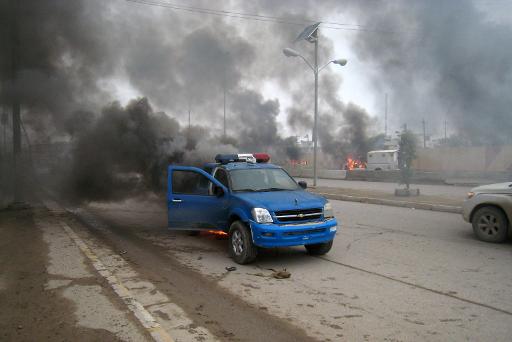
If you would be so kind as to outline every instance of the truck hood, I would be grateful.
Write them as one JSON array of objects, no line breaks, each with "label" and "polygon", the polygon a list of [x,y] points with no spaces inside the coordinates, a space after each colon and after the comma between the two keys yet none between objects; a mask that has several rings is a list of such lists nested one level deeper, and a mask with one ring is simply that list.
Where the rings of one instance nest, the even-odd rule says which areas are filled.
[{"label": "truck hood", "polygon": [[499,183],[486,185],[473,188],[471,191],[477,193],[499,193],[512,194],[512,182],[506,182],[504,183]]},{"label": "truck hood", "polygon": [[301,190],[295,190],[291,191],[280,191],[258,192],[251,192],[235,193],[232,195],[237,197],[252,207],[256,207],[265,208],[271,211],[301,209],[322,208],[327,201],[321,196]]}]

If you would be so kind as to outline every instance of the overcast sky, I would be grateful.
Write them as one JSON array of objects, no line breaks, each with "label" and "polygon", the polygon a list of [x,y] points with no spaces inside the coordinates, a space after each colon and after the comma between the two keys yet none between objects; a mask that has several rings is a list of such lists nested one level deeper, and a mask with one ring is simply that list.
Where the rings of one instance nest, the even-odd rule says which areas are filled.
[{"label": "overcast sky", "polygon": [[[183,124],[187,122],[190,108],[192,124],[207,125],[209,132],[222,132],[223,88],[227,92],[228,132],[238,132],[246,126],[244,115],[257,119],[253,124],[278,126],[275,134],[281,136],[310,134],[313,111],[313,73],[301,59],[284,57],[282,48],[291,47],[301,52],[310,62],[313,58],[313,45],[305,41],[292,43],[306,25],[320,20],[319,65],[333,58],[348,58],[347,66],[330,65],[321,72],[319,84],[319,112],[324,136],[337,137],[359,117],[367,135],[383,133],[384,97],[388,94],[388,131],[393,132],[404,124],[419,133],[423,119],[427,124],[427,133],[440,136],[447,121],[449,134],[456,134],[472,144],[511,143],[512,73],[512,0],[283,0],[279,1],[135,0],[85,0],[67,1],[42,0],[19,5],[24,14],[17,19],[21,43],[18,88],[30,126],[62,129],[59,125],[72,117],[76,111],[97,113],[110,102],[118,100],[125,104],[134,97],[146,96],[154,110],[163,111]],[[2,54],[0,58],[1,78],[7,81],[9,77],[10,54]],[[5,23],[10,20],[9,1],[3,0],[0,15]],[[9,47],[8,24],[0,28],[2,46]]]},{"label": "overcast sky", "polygon": [[[330,73],[337,75],[340,84],[336,92],[338,99],[345,103],[354,103],[366,110],[370,116],[377,118],[376,128],[384,130],[384,95],[388,92],[388,123],[390,132],[397,130],[404,122],[405,110],[415,110],[406,106],[401,99],[397,99],[398,88],[396,82],[390,82],[388,91],[385,81],[385,72],[379,64],[378,55],[371,58],[361,58],[361,51],[354,47],[358,40],[388,39],[390,35],[414,35],[417,28],[414,16],[422,16],[421,9],[414,13],[412,8],[410,14],[412,19],[403,21],[395,27],[399,32],[370,32],[321,28],[321,44],[330,48],[330,58],[347,58],[349,62],[345,67],[331,65],[322,71],[322,76]],[[176,1],[172,3],[245,13],[256,13],[264,15],[279,15],[285,18],[301,17],[318,19],[327,22],[347,23],[373,29],[387,31],[389,28],[371,24],[380,7],[388,9],[387,16],[400,15],[400,11],[408,12],[407,6],[414,3],[428,3],[428,1],[390,1],[364,0],[360,6],[354,1],[320,1],[311,3],[306,1],[287,1],[291,15],[279,5],[275,5],[275,14],[272,10],[274,6],[272,1],[254,1],[249,5],[244,1],[235,1],[209,2],[189,0],[190,1]],[[261,34],[271,35],[273,30],[281,29],[290,32],[300,33],[302,28],[263,22],[224,17],[223,21],[237,29],[239,34],[249,42],[269,40],[268,51],[264,52],[265,63],[272,63],[278,66],[287,63],[291,66],[287,71],[294,69],[297,74],[303,74],[305,80],[310,76],[311,84],[304,83],[304,97],[309,100],[304,102],[304,110],[312,114],[313,110],[312,84],[313,74],[300,59],[286,58],[280,49],[290,46],[304,53],[311,53],[313,45],[305,42],[292,44],[293,37],[289,32],[290,44],[277,45],[272,43],[272,38]],[[261,82],[250,84],[250,77],[242,71],[244,81],[257,88],[268,99],[278,99],[280,104],[278,119],[284,134],[306,134],[308,129],[287,126],[287,109],[292,106],[293,101],[292,94],[274,78],[264,75]],[[510,25],[512,16],[512,2],[499,0],[481,1],[476,0],[472,2],[483,23]],[[146,10],[156,14],[156,21],[168,16],[170,20],[174,16],[182,17],[184,26],[190,19],[190,26],[197,25],[197,18],[208,17],[210,15],[162,8],[151,8]],[[137,95],[146,95],[126,79],[122,82],[115,80],[113,84],[119,97],[125,102]],[[428,132],[438,136],[443,134],[444,120],[453,121],[444,114],[427,119]],[[119,1],[118,5],[128,12],[145,10],[143,5]],[[418,117],[412,116],[408,123],[413,130],[421,130],[421,120],[425,117],[425,113],[418,113]],[[367,5],[374,8],[367,16],[361,13]],[[456,123],[450,121],[448,130],[455,133]],[[454,0],[453,3],[459,3],[462,8],[472,1],[460,1]],[[328,61],[328,56],[321,56],[320,64]],[[417,86],[426,91],[431,85]],[[178,118],[181,122],[187,118],[178,114]],[[174,111],[162,105],[162,110]],[[256,51],[256,59],[260,58],[259,51]],[[376,87],[376,77],[380,84]],[[274,70],[279,74],[279,68]],[[246,71],[253,72],[253,68]],[[390,73],[395,72],[389,68]]]}]

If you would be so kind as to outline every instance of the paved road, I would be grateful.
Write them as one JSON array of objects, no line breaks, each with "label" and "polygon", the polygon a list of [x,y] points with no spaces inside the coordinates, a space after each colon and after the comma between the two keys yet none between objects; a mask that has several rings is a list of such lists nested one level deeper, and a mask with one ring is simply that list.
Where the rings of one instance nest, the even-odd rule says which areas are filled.
[{"label": "paved road", "polygon": [[[341,188],[386,191],[393,194],[394,189],[398,187],[397,183],[380,182],[358,181],[346,180],[318,179],[318,185],[320,186]],[[447,185],[434,185],[416,184],[412,187],[420,189],[421,194],[433,196],[443,196],[460,200],[460,199],[464,199],[467,193],[472,187]],[[303,180],[312,186],[313,180],[310,178],[295,178],[298,180]]]},{"label": "paved road", "polygon": [[[227,256],[227,241],[208,234],[192,237],[182,233],[167,233],[165,226],[165,208],[155,201],[139,202],[133,201],[115,205],[91,205],[90,209],[97,215],[114,222],[125,231],[162,248],[153,253],[167,253],[183,264],[241,299],[252,307],[301,327],[309,335],[320,340],[480,340],[509,341],[512,333],[512,244],[488,244],[475,239],[468,224],[464,223],[459,215],[357,203],[333,201],[335,212],[342,224],[333,249],[327,256],[320,258],[307,256],[302,247],[264,251],[253,265],[237,267],[237,271],[227,272],[224,267],[235,265]],[[285,280],[272,279],[270,269],[283,269],[292,272],[292,278]],[[144,268],[144,258],[138,258],[136,262]]]}]

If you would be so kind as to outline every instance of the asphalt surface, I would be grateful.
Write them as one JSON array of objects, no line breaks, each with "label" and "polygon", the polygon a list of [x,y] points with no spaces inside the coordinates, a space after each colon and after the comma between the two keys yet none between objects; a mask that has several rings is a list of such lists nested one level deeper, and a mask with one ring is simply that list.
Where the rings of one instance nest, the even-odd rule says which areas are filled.
[{"label": "asphalt surface", "polygon": [[[165,206],[156,198],[144,201],[133,200],[115,204],[92,204],[86,209],[116,228],[113,237],[105,236],[106,243],[114,243],[122,237],[128,237],[134,247],[126,246],[128,256],[142,269],[150,269],[160,255],[170,258],[182,266],[162,269],[162,273],[181,280],[175,289],[183,307],[189,316],[202,322],[215,321],[217,331],[222,331],[226,339],[259,340],[263,336],[253,333],[238,337],[237,324],[224,324],[222,318],[236,307],[247,305],[238,319],[240,323],[252,325],[245,317],[257,317],[259,321],[250,330],[277,329],[282,321],[283,329],[280,340],[295,340],[288,323],[296,327],[299,337],[304,334],[319,340],[480,340],[509,341],[512,334],[512,243],[490,244],[475,240],[470,225],[462,221],[461,215],[358,203],[332,201],[336,215],[342,224],[332,251],[324,257],[309,257],[301,247],[263,251],[253,265],[243,266],[234,264],[227,256],[227,240],[208,234],[193,237],[186,234],[167,231]],[[193,283],[196,293],[201,293],[203,284],[210,298],[218,293],[226,293],[230,300],[213,302],[201,297],[188,298],[191,294],[177,287],[186,287]],[[286,268],[292,275],[290,279],[279,280],[271,277],[272,271]],[[226,266],[236,266],[236,271],[226,272]],[[157,281],[156,288],[165,288],[165,284]],[[191,311],[201,307],[200,315]]]}]

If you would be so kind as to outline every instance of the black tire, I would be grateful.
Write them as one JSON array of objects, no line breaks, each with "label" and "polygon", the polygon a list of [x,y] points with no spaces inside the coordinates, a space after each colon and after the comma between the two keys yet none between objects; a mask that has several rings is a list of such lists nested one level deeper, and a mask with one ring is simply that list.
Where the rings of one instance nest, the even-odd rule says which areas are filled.
[{"label": "black tire", "polygon": [[333,240],[330,241],[325,243],[324,243],[305,245],[305,247],[307,251],[310,255],[323,255],[328,253],[331,249],[333,244]]},{"label": "black tire", "polygon": [[508,222],[506,217],[500,209],[492,206],[486,206],[478,209],[474,214],[472,220],[473,230],[475,234],[479,239],[487,242],[498,243],[504,242],[507,238],[507,234]]},{"label": "black tire", "polygon": [[229,253],[235,262],[239,264],[247,264],[255,260],[257,253],[257,247],[253,244],[252,240],[252,236],[250,230],[242,221],[236,221],[231,224],[229,232]]}]

